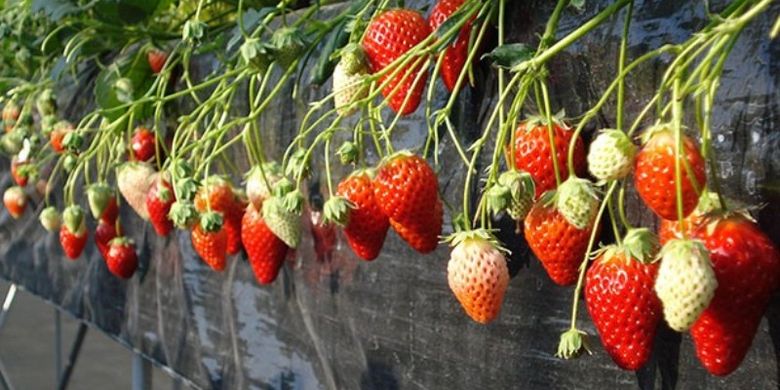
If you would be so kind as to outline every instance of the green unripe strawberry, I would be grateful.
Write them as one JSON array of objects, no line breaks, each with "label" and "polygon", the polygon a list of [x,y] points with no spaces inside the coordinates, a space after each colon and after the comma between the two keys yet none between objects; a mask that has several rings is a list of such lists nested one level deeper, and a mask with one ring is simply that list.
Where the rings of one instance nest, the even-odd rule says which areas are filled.
[{"label": "green unripe strawberry", "polygon": [[301,236],[301,225],[300,216],[295,213],[291,212],[285,207],[283,199],[277,196],[272,196],[264,201],[262,207],[262,215],[269,229],[280,239],[291,248],[296,248],[300,242]]},{"label": "green unripe strawberry", "polygon": [[526,172],[512,170],[502,173],[497,180],[499,184],[509,189],[510,195],[510,200],[507,212],[514,220],[519,221],[524,219],[532,208],[535,196],[535,185],[532,176]]},{"label": "green unripe strawberry", "polygon": [[712,299],[718,284],[713,270],[708,251],[701,241],[695,240],[674,239],[670,241],[661,249],[661,262],[655,284],[655,290],[663,305],[664,316],[669,326],[676,331],[682,332],[689,329],[707,307]]},{"label": "green unripe strawberry", "polygon": [[592,224],[598,211],[599,203],[599,199],[592,183],[588,180],[572,176],[558,187],[556,198],[556,207],[563,217],[571,224],[580,230],[585,229]]},{"label": "green unripe strawberry", "polygon": [[302,31],[294,27],[283,27],[275,31],[271,38],[271,45],[274,50],[274,55],[277,62],[282,68],[286,68],[292,64],[295,60],[299,59],[306,47],[306,38]]},{"label": "green unripe strawberry", "polygon": [[51,232],[59,230],[62,222],[61,216],[58,210],[54,206],[50,206],[41,211],[39,218],[41,224],[47,231]]},{"label": "green unripe strawberry", "polygon": [[628,136],[623,132],[618,130],[608,129],[601,132],[593,141],[590,145],[590,149],[587,158],[588,168],[591,174],[601,181],[617,180],[626,177],[630,172],[632,168],[637,149]]},{"label": "green unripe strawberry", "polygon": [[113,190],[107,183],[103,182],[104,183],[97,183],[90,185],[87,189],[87,197],[90,210],[95,219],[99,219],[102,215],[113,195]]}]

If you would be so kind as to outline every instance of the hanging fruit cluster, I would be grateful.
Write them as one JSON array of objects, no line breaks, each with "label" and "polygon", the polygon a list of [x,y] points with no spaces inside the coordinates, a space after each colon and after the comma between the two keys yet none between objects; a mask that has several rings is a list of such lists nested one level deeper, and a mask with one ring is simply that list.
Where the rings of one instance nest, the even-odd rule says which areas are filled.
[{"label": "hanging fruit cluster", "polygon": [[[579,27],[558,39],[558,24],[572,1],[558,0],[537,46],[506,42],[506,0],[438,0],[427,15],[386,0],[355,0],[339,8],[321,8],[320,2],[259,0],[179,2],[147,1],[119,21],[114,4],[93,3],[77,9],[33,9],[26,2],[7,0],[0,13],[2,118],[2,151],[9,156],[15,185],[4,190],[3,201],[12,218],[22,217],[34,188],[44,199],[39,221],[47,231],[58,231],[64,254],[78,260],[90,236],[88,217],[97,221],[91,234],[111,274],[130,279],[139,264],[133,242],[124,234],[118,208],[125,203],[162,238],[177,230],[189,231],[194,250],[213,271],[224,271],[230,256],[244,251],[259,284],[273,283],[288,256],[302,242],[302,213],[317,207],[305,201],[306,185],[316,158],[324,167],[327,195],[318,229],[340,227],[352,252],[366,262],[378,258],[390,229],[420,255],[434,252],[442,240],[453,246],[447,269],[447,283],[469,317],[482,324],[497,319],[510,281],[505,246],[497,238],[493,220],[505,214],[513,220],[552,281],[559,286],[575,285],[571,328],[562,334],[558,355],[568,359],[585,350],[584,334],[576,325],[580,293],[606,350],[621,369],[637,370],[649,360],[656,329],[662,319],[675,331],[691,333],[699,360],[713,375],[726,375],[738,367],[748,350],[770,297],[780,282],[780,255],[743,206],[721,196],[711,143],[711,119],[723,66],[742,30],[769,7],[772,0],[735,0],[686,42],[664,45],[630,60],[626,51],[634,1],[616,0]],[[622,13],[625,22],[615,77],[594,106],[573,121],[554,113],[547,82],[549,61],[602,24]],[[480,81],[475,72],[483,62],[493,64],[497,91],[478,139],[465,146],[451,118],[462,91]],[[278,156],[265,143],[274,134],[261,124],[272,106],[285,98],[301,99],[302,84],[324,85],[331,78],[331,94],[311,103],[292,142]],[[637,68],[663,56],[671,56],[655,93],[629,124],[624,109],[626,81]],[[437,176],[441,136],[448,137],[465,170],[460,208],[445,202]],[[55,92],[66,80],[94,79],[94,109],[72,123],[65,120]],[[402,117],[423,110],[428,136],[418,150],[395,150],[401,136],[396,130]],[[661,219],[659,235],[630,223],[624,208],[627,186],[633,186],[646,207]],[[582,131],[613,97],[617,103],[614,129],[601,129],[586,146]],[[350,173],[334,183],[331,162],[335,156]],[[214,64],[210,72],[193,66],[195,58],[209,58]],[[599,246],[602,230],[611,230],[615,240]],[[445,208],[454,232],[443,239]],[[695,111],[696,123],[686,123],[686,111]],[[246,162],[233,160],[243,149]],[[443,105],[434,97],[449,94]]]}]

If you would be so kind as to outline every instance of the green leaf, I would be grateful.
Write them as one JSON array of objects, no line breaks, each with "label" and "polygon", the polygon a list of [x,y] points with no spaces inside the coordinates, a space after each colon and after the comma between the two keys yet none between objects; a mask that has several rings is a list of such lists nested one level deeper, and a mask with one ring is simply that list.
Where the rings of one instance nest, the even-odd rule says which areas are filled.
[{"label": "green leaf", "polygon": [[483,56],[483,58],[487,58],[491,60],[495,66],[503,68],[510,69],[533,57],[534,53],[533,49],[527,45],[522,43],[513,43],[496,47],[493,51]]},{"label": "green leaf", "polygon": [[[150,76],[150,70],[145,60],[145,56],[138,53],[133,56],[119,59],[113,64],[101,71],[97,78],[94,92],[95,94],[96,102],[101,109],[108,109],[113,108],[123,104],[117,96],[114,86],[119,78],[127,78],[132,84],[134,93],[132,98],[137,99],[145,94],[152,85],[153,80]],[[151,114],[152,108],[150,104],[145,104],[137,107],[136,115],[136,119],[140,120]],[[106,118],[113,121],[122,115],[125,111],[117,109],[110,112],[106,115]]]},{"label": "green leaf", "polygon": [[103,0],[97,2],[94,8],[97,18],[108,23],[129,25],[138,23],[144,20],[155,12],[159,4],[160,0]]}]

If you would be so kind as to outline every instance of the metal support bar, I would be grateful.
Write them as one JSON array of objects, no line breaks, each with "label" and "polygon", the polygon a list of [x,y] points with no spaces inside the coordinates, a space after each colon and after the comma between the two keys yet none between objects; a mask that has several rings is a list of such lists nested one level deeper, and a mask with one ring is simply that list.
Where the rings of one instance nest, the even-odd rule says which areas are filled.
[{"label": "metal support bar", "polygon": [[79,326],[76,337],[71,348],[67,363],[65,367],[62,375],[59,380],[57,390],[63,390],[67,388],[70,378],[78,357],[88,328],[86,324],[82,322]]},{"label": "metal support bar", "polygon": [[0,310],[0,328],[2,328],[6,320],[7,315],[14,300],[17,290],[16,284],[11,284],[4,301],[2,307]]},{"label": "metal support bar", "polygon": [[145,359],[138,353],[134,353],[132,361],[132,383],[131,390],[150,390],[152,387],[152,370],[151,363]]},{"label": "metal support bar", "polygon": [[9,377],[5,368],[1,361],[0,362],[0,385],[2,385],[3,389],[8,390],[14,390],[14,388],[10,381]]}]

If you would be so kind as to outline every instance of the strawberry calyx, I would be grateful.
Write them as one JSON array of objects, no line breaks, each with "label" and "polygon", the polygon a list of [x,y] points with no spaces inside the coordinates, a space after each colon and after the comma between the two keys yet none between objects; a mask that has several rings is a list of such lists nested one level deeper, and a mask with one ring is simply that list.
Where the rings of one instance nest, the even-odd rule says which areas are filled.
[{"label": "strawberry calyx", "polygon": [[286,210],[294,214],[300,215],[302,211],[305,199],[301,191],[297,188],[292,191],[284,195],[283,199],[283,203]]},{"label": "strawberry calyx", "polygon": [[294,183],[285,177],[281,178],[275,185],[273,189],[273,197],[283,198],[289,193],[296,189]]},{"label": "strawberry calyx", "polygon": [[333,223],[344,228],[348,223],[349,217],[349,210],[355,208],[355,205],[347,199],[341,196],[333,196],[326,201],[323,208],[323,223]]},{"label": "strawberry calyx", "polygon": [[365,54],[361,45],[354,43],[350,43],[341,49],[340,55],[341,55],[340,63],[344,70],[349,75],[365,72],[367,65]]},{"label": "strawberry calyx", "polygon": [[128,247],[134,244],[133,240],[130,239],[124,236],[119,236],[110,240],[108,244],[110,247],[119,246],[124,247]]},{"label": "strawberry calyx", "polygon": [[488,212],[493,215],[497,215],[505,210],[509,207],[512,200],[512,197],[510,189],[500,183],[496,183],[486,191],[486,195]]},{"label": "strawberry calyx", "polygon": [[63,213],[63,221],[66,228],[71,232],[76,233],[81,230],[85,230],[84,217],[84,211],[80,206],[76,205],[71,205],[66,208]]},{"label": "strawberry calyx", "polygon": [[[525,126],[525,130],[529,131],[534,128],[540,126],[549,126],[548,116],[539,114],[541,115],[531,115],[527,116],[525,121],[521,124]],[[566,124],[564,119],[565,115],[565,111],[561,111],[557,113],[550,116],[553,124],[559,127],[565,131],[571,131],[572,129]]]},{"label": "strawberry calyx", "polygon": [[216,232],[222,228],[224,221],[221,213],[211,211],[207,211],[201,215],[199,223],[202,230],[206,232]]},{"label": "strawberry calyx", "polygon": [[473,229],[471,230],[467,230],[456,232],[447,236],[442,239],[441,243],[449,243],[452,248],[460,245],[464,245],[475,242],[488,243],[498,250],[506,254],[510,254],[511,252],[502,246],[492,233],[495,230],[481,229]]},{"label": "strawberry calyx", "polygon": [[504,186],[510,190],[510,193],[513,200],[517,200],[529,198],[532,199],[535,194],[535,184],[532,177],[528,172],[515,170],[511,170],[502,173],[498,179],[498,183]]},{"label": "strawberry calyx", "polygon": [[167,217],[173,222],[175,226],[181,229],[189,229],[197,222],[198,214],[196,207],[190,200],[180,199],[172,204]]},{"label": "strawberry calyx", "polygon": [[345,141],[338,149],[336,153],[342,165],[347,165],[356,163],[360,155],[360,151],[355,143],[350,141]]},{"label": "strawberry calyx", "polygon": [[658,260],[657,256],[660,246],[657,236],[646,228],[633,228],[627,232],[623,240],[621,249],[626,252],[626,258],[632,258],[644,264],[649,264]]},{"label": "strawberry calyx", "polygon": [[592,354],[588,345],[588,334],[575,328],[572,328],[562,334],[560,338],[558,349],[555,356],[566,360],[575,358],[581,355],[583,351]]}]

